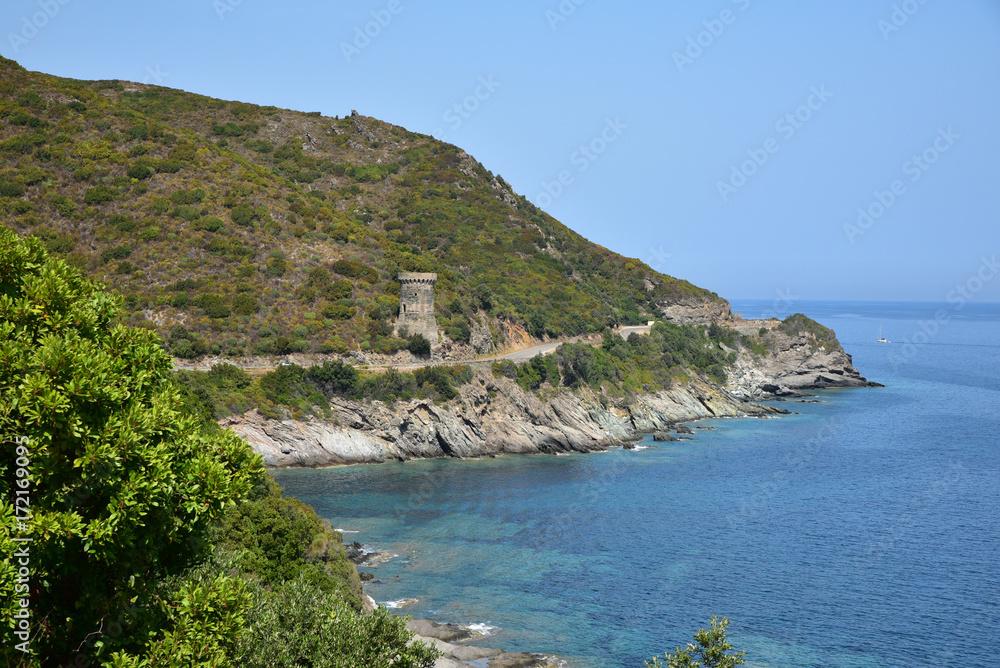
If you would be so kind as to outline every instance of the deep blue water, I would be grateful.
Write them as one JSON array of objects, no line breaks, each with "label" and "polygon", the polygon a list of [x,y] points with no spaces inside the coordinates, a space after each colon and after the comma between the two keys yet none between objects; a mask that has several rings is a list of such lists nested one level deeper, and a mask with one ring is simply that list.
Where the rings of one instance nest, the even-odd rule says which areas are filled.
[{"label": "deep blue water", "polygon": [[[484,644],[514,650],[559,653],[576,666],[642,666],[643,659],[683,644],[715,614],[729,617],[731,642],[747,651],[748,666],[794,667],[1000,666],[1000,305],[892,303],[800,302],[793,307],[832,327],[862,373],[887,388],[825,391],[821,403],[780,403],[799,414],[779,418],[705,421],[692,442],[642,443],[647,449],[566,456],[515,456],[473,461],[442,460],[276,473],[287,492],[313,505],[350,539],[400,555],[377,569],[367,591],[380,602],[418,598],[405,612],[435,620],[497,627]],[[772,302],[736,301],[732,306],[746,317],[783,315]],[[879,326],[892,344],[876,344]]]}]

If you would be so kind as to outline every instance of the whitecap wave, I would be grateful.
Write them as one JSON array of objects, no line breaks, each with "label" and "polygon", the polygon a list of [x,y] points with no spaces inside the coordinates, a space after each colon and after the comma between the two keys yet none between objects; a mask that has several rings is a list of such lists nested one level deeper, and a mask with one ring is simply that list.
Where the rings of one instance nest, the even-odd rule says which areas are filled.
[{"label": "whitecap wave", "polygon": [[484,637],[492,635],[497,629],[497,627],[488,625],[483,623],[479,623],[475,624],[471,624],[466,626],[467,629]]},{"label": "whitecap wave", "polygon": [[335,531],[344,534],[354,534],[361,533],[361,531],[355,530],[349,530],[338,528],[335,529]]},{"label": "whitecap wave", "polygon": [[404,598],[394,601],[387,601],[382,604],[385,608],[392,609],[398,609],[406,607],[413,605],[418,602],[418,599],[412,598]]}]

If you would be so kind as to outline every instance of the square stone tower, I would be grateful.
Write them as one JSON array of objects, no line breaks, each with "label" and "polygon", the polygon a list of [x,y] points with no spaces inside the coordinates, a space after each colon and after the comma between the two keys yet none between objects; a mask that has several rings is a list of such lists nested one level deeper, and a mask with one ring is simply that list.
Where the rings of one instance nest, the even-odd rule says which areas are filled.
[{"label": "square stone tower", "polygon": [[438,342],[437,328],[434,309],[434,303],[435,297],[434,290],[437,278],[437,273],[400,273],[398,277],[400,282],[400,309],[397,321],[397,330],[403,327],[407,328],[410,334],[420,333],[434,345]]}]

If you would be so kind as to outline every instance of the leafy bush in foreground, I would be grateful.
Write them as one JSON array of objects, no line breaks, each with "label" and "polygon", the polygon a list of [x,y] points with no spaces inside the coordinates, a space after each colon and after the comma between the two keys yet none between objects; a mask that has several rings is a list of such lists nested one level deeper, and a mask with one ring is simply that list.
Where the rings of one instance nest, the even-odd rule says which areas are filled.
[{"label": "leafy bush in foreground", "polygon": [[[202,433],[193,417],[180,413],[180,396],[170,380],[171,363],[150,331],[115,325],[120,301],[59,260],[49,259],[37,239],[22,240],[0,227],[0,453],[0,589],[4,594],[0,609],[4,627],[13,628],[18,604],[14,596],[16,536],[31,536],[32,593],[31,646],[42,663],[68,663],[86,643],[95,657],[132,640],[106,634],[107,622],[118,617],[130,601],[148,601],[150,581],[183,568],[199,554],[210,521],[247,492],[260,474],[260,460],[242,440],[227,432]],[[26,471],[31,503],[31,521],[17,523],[13,516],[15,470]],[[23,438],[28,454],[18,453],[14,440]]]}]

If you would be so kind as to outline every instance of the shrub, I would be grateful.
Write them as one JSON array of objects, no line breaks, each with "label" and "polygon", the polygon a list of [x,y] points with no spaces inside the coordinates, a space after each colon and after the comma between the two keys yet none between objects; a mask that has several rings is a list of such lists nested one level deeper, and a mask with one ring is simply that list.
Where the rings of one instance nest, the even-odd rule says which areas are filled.
[{"label": "shrub", "polygon": [[156,169],[147,162],[135,162],[127,169],[126,174],[129,178],[140,180],[147,180],[156,174]]},{"label": "shrub", "polygon": [[425,356],[429,356],[431,351],[431,344],[426,337],[418,333],[410,336],[407,340],[407,349],[414,355],[423,357]]},{"label": "shrub", "polygon": [[202,230],[214,233],[225,227],[223,221],[217,217],[206,217],[198,220],[194,225],[195,229]]},{"label": "shrub", "polygon": [[50,200],[61,216],[66,217],[70,217],[74,212],[76,207],[74,202],[68,197],[61,195],[51,195]]},{"label": "shrub", "polygon": [[111,189],[106,186],[101,185],[85,189],[84,202],[87,204],[100,204],[109,202],[115,200],[115,194]]},{"label": "shrub", "polygon": [[228,317],[230,314],[230,309],[223,298],[217,294],[203,294],[192,300],[193,304],[203,309],[208,317],[215,319]]},{"label": "shrub", "polygon": [[[112,650],[142,647],[142,640],[130,634],[102,634],[98,648],[87,642],[114,620],[135,619],[126,610],[141,611],[155,606],[151,577],[175,574],[199,555],[210,523],[230,504],[247,494],[261,473],[260,460],[235,434],[202,431],[194,418],[179,411],[178,391],[171,379],[169,357],[158,347],[154,332],[120,325],[118,301],[62,262],[48,259],[37,240],[20,241],[11,233],[0,230],[0,266],[7,268],[0,282],[0,322],[5,323],[4,355],[0,357],[0,412],[4,417],[4,434],[16,434],[30,444],[32,474],[30,568],[47,584],[32,588],[31,647],[48,664],[65,665],[85,647],[103,662]],[[14,499],[14,444],[3,448],[2,499]],[[5,556],[15,554],[13,515],[7,510],[3,516],[0,549]],[[14,629],[16,598],[5,596],[0,604],[0,624]],[[14,592],[14,572],[6,558],[0,576],[4,592]],[[19,307],[26,299],[36,304],[30,310]],[[156,626],[145,626],[143,634],[156,632]]]},{"label": "shrub", "polygon": [[71,236],[62,234],[57,232],[42,228],[35,231],[34,236],[41,240],[46,250],[50,253],[56,253],[61,254],[68,253],[73,250],[76,244],[76,239]]},{"label": "shrub", "polygon": [[112,260],[121,260],[129,256],[132,251],[131,247],[127,245],[121,245],[106,249],[100,255],[101,262],[105,264]]},{"label": "shrub", "polygon": [[321,365],[310,367],[307,373],[308,378],[325,396],[330,397],[337,395],[353,395],[357,390],[359,383],[359,374],[355,368],[338,360],[325,362]]},{"label": "shrub", "polygon": [[230,389],[244,389],[248,387],[252,384],[252,378],[246,371],[234,365],[226,363],[222,363],[213,366],[208,373],[208,378],[210,382],[219,387]]},{"label": "shrub", "polygon": [[200,218],[200,212],[197,207],[186,205],[182,205],[174,208],[170,213],[172,217],[179,217],[190,222]]},{"label": "shrub", "polygon": [[457,392],[452,385],[451,376],[447,367],[441,366],[430,366],[421,368],[414,371],[414,377],[418,386],[430,385],[442,399],[449,400],[457,396]]},{"label": "shrub", "polygon": [[178,190],[173,192],[170,196],[170,201],[176,205],[192,205],[197,204],[203,201],[206,195],[205,191],[200,188],[192,190]]},{"label": "shrub", "polygon": [[356,310],[355,308],[339,304],[326,304],[320,313],[326,318],[333,320],[346,320],[354,317]]},{"label": "shrub", "polygon": [[412,642],[413,634],[406,629],[406,619],[392,614],[382,606],[369,615],[358,615],[337,595],[323,592],[303,580],[298,580],[271,592],[258,584],[255,588],[247,623],[249,632],[239,637],[237,651],[240,665],[249,668],[294,668],[307,665],[316,668],[337,668],[341,666],[397,666],[415,668],[431,668],[441,653],[432,646],[420,641]]},{"label": "shrub", "polygon": [[168,212],[171,207],[170,200],[162,197],[154,197],[150,204],[150,210],[154,213],[163,215]]},{"label": "shrub", "polygon": [[335,336],[320,345],[319,350],[320,353],[328,354],[332,353],[337,354],[345,354],[348,350],[348,345],[339,336]]},{"label": "shrub", "polygon": [[251,226],[255,221],[259,223],[270,217],[266,207],[255,208],[246,203],[239,203],[233,207],[230,216],[234,223],[243,226]]},{"label": "shrub", "polygon": [[0,197],[19,197],[23,196],[25,189],[23,185],[14,181],[8,181],[0,181]]},{"label": "shrub", "polygon": [[324,293],[327,298],[334,301],[344,299],[350,299],[353,295],[354,285],[350,280],[344,279],[339,279],[331,283],[325,288]]},{"label": "shrub", "polygon": [[339,260],[332,264],[332,270],[336,273],[354,278],[359,278],[367,282],[374,283],[378,278],[378,274],[375,269],[359,262],[348,260]]},{"label": "shrub", "polygon": [[249,295],[239,295],[233,298],[232,303],[233,312],[237,315],[244,315],[242,316],[252,315],[259,310],[259,304],[257,299]]},{"label": "shrub", "polygon": [[285,274],[287,267],[287,262],[283,256],[279,255],[280,256],[273,256],[268,258],[266,265],[267,275],[274,277],[279,277]]}]

